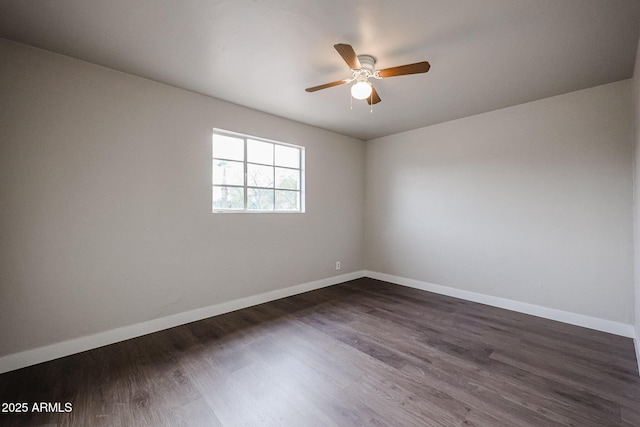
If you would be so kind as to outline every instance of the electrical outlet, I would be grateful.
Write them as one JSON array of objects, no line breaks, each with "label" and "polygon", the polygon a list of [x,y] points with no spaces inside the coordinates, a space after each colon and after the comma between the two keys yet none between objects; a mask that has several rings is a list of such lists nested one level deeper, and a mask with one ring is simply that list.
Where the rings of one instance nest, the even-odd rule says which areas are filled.
[{"label": "electrical outlet", "polygon": [[341,268],[341,263],[342,262],[338,261],[336,263],[336,270],[340,270]]}]

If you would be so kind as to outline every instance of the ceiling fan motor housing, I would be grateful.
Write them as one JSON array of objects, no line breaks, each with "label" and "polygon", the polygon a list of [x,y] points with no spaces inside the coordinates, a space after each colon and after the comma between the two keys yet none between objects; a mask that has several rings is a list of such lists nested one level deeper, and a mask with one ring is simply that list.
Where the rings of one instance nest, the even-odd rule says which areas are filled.
[{"label": "ceiling fan motor housing", "polygon": [[353,76],[353,80],[357,82],[368,82],[369,78],[373,77],[377,77],[375,69],[375,58],[369,55],[358,55],[358,61],[360,62],[361,68],[359,69],[352,69]]},{"label": "ceiling fan motor housing", "polygon": [[369,55],[358,55],[358,59],[360,63],[362,68],[360,69],[369,71],[370,74],[373,75],[375,71],[375,65],[376,61],[375,58]]}]

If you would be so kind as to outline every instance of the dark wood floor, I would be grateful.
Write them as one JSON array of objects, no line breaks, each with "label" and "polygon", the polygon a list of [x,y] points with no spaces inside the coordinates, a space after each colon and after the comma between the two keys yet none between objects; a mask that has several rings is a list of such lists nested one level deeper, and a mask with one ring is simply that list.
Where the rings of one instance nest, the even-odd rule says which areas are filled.
[{"label": "dark wood floor", "polygon": [[624,338],[369,279],[361,279],[205,320],[1,375],[0,380],[0,402],[49,402],[72,403],[71,413],[0,414],[0,425],[17,426],[352,426],[364,425],[385,426],[640,426],[640,385],[632,340]]}]

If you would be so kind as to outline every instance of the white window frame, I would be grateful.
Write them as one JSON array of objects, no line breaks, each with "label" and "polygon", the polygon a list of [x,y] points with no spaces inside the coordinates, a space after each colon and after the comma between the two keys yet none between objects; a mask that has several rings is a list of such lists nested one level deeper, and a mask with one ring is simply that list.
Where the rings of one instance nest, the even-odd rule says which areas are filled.
[{"label": "white window frame", "polygon": [[[234,188],[242,188],[244,195],[244,209],[221,209],[213,207],[213,189],[220,186],[213,183],[212,178],[211,204],[212,208],[212,213],[226,213],[275,214],[296,214],[305,212],[305,148],[301,146],[268,139],[221,129],[214,128],[212,133],[211,148],[211,159],[226,160],[230,159],[217,158],[213,156],[213,139],[216,135],[227,136],[242,139],[244,143],[244,158],[242,162],[244,167],[244,185],[225,185],[225,187]],[[299,151],[299,168],[295,168],[283,166],[277,166],[274,161],[272,165],[264,165],[272,167],[275,175],[276,167],[299,171],[299,189],[295,190],[284,188],[280,190],[295,191],[299,193],[299,210],[276,210],[274,201],[274,210],[254,210],[248,209],[248,189],[254,189],[277,190],[274,177],[274,187],[261,187],[249,185],[247,172],[248,164],[255,165],[262,165],[264,164],[253,162],[249,162],[247,152],[248,140],[260,141],[278,146],[282,146],[294,148]],[[213,161],[212,163],[212,177],[213,179]]]}]

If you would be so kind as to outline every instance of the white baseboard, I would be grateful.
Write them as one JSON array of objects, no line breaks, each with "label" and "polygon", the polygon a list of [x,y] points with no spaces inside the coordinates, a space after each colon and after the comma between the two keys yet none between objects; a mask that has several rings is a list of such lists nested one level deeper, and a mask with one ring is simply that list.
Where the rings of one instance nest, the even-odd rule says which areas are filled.
[{"label": "white baseboard", "polygon": [[638,366],[638,371],[640,375],[640,331],[637,327],[635,330],[634,343],[635,347],[636,359]]},{"label": "white baseboard", "polygon": [[555,309],[511,300],[434,284],[426,282],[370,271],[364,271],[367,277],[448,296],[518,312],[565,323],[605,332],[630,338],[636,338],[636,351],[638,352],[638,342],[633,325],[626,324]]},{"label": "white baseboard", "polygon": [[358,271],[302,284],[218,304],[145,322],[127,326],[42,347],[8,355],[0,358],[0,374],[14,370],[107,345],[222,314],[302,293],[330,286],[363,277],[368,277],[392,283],[510,310],[623,336],[633,338],[640,372],[640,336],[633,326],[612,321],[506,299],[381,273],[370,271]]},{"label": "white baseboard", "polygon": [[11,354],[0,358],[0,374],[25,367],[85,351],[181,325],[260,304],[305,292],[330,286],[359,278],[364,277],[364,271],[358,271],[289,287],[193,310],[111,330],[17,353]]}]

